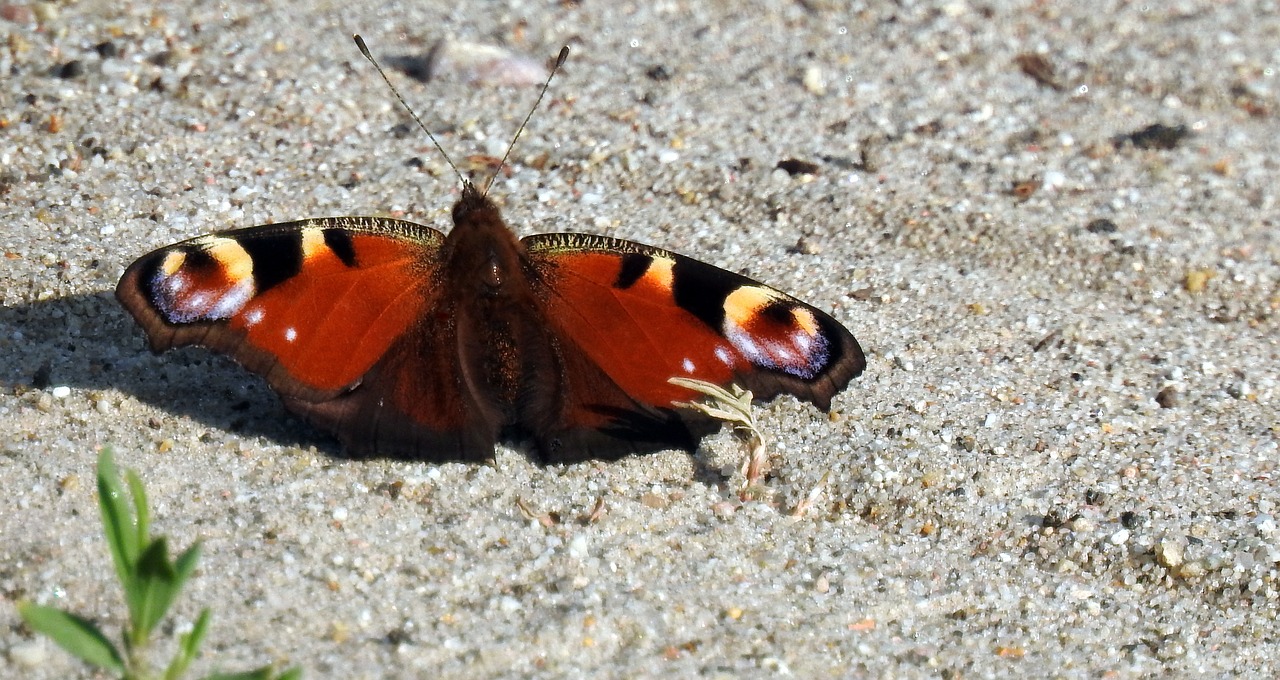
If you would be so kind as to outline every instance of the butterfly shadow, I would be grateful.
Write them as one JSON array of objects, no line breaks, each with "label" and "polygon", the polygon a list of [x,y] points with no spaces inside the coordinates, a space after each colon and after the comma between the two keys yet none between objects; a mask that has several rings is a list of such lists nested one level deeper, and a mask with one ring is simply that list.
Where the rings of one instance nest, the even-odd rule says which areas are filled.
[{"label": "butterfly shadow", "polygon": [[[63,386],[89,391],[115,389],[166,412],[193,419],[209,428],[267,439],[283,445],[314,446],[328,456],[345,457],[337,442],[290,416],[264,381],[236,365],[233,361],[199,348],[184,348],[157,356],[149,351],[144,338],[133,321],[108,292],[75,295],[0,307],[0,337],[7,339],[6,359],[0,379],[11,391],[42,390]],[[138,429],[161,427],[153,422],[138,422]]]},{"label": "butterfly shadow", "polygon": [[[59,386],[88,391],[116,389],[166,413],[196,421],[207,428],[251,438],[258,437],[283,446],[314,447],[322,454],[336,459],[357,460],[365,457],[348,453],[335,439],[311,427],[286,410],[265,381],[225,357],[195,346],[154,355],[148,348],[143,333],[107,290],[0,307],[0,336],[6,360],[0,367],[0,383],[11,391],[46,390]],[[694,480],[721,486],[726,480],[718,468],[710,467],[702,456],[694,455]],[[539,460],[518,437],[507,442],[535,461]],[[163,428],[153,420],[135,424],[139,430]],[[583,461],[567,458],[556,464],[569,464]]]}]

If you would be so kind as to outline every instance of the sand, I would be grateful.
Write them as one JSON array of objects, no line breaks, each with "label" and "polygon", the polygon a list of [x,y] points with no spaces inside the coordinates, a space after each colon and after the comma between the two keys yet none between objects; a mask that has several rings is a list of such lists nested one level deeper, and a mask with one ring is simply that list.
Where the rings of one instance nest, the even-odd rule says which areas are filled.
[{"label": "sand", "polygon": [[[215,618],[193,676],[272,663],[301,665],[310,677],[1105,677],[1274,675],[1278,654],[1278,426],[1277,54],[1280,20],[1266,3],[609,3],[416,3],[375,8],[333,3],[197,3],[186,16],[163,4],[91,2],[4,8],[0,116],[0,677],[90,677],[85,667],[21,625],[13,605],[21,598],[72,609],[117,634],[125,616],[95,509],[94,461],[104,445],[146,481],[157,528],[179,547],[201,540],[204,558],[161,633],[160,657],[206,605]],[[393,214],[446,229],[458,182],[349,41],[358,30],[385,61],[419,58],[440,38],[506,47],[539,63],[568,43],[573,53],[492,192],[518,232],[587,231],[659,245],[762,280],[831,312],[861,339],[870,365],[826,413],[786,397],[756,410],[772,457],[757,500],[740,501],[742,443],[726,432],[706,439],[695,457],[673,451],[614,462],[542,468],[519,449],[500,448],[495,467],[346,458],[335,442],[289,416],[265,384],[225,359],[194,348],[156,357],[110,293],[125,265],[155,247],[210,231],[328,214]],[[456,67],[425,83],[389,72],[456,161],[501,154],[537,89],[472,82]],[[817,163],[816,175],[791,175],[775,166],[787,158]]]}]

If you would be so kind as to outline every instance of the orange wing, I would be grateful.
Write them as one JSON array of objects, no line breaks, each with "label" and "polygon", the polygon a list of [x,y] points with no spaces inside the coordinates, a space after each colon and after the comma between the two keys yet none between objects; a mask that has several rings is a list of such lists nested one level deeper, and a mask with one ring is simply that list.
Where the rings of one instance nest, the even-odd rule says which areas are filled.
[{"label": "orange wing", "polygon": [[[669,412],[676,402],[696,400],[700,395],[667,382],[673,376],[693,378],[725,386],[736,382],[764,400],[784,392],[828,409],[832,396],[865,368],[864,354],[852,334],[824,312],[746,277],[667,251],[627,241],[580,234],[544,234],[523,239],[537,274],[534,285],[554,336],[569,344],[565,352],[586,358],[642,413]],[[619,396],[599,387],[578,389],[571,383],[566,389],[563,423],[567,428],[583,422],[608,427],[609,415],[626,411]]]},{"label": "orange wing", "polygon": [[117,287],[116,296],[145,329],[154,352],[185,345],[199,345],[227,354],[252,371],[263,376],[291,410],[336,435],[354,452],[490,459],[497,428],[478,420],[470,396],[460,390],[448,303],[435,277],[443,234],[411,222],[374,218],[336,217],[248,228],[201,237],[158,250],[130,265]]}]

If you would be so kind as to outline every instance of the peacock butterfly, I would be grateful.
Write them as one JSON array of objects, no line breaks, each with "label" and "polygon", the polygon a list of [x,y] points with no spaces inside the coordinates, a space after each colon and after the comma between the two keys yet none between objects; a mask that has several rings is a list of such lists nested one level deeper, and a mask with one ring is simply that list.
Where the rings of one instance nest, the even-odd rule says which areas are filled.
[{"label": "peacock butterfly", "polygon": [[[146,332],[153,352],[194,344],[226,354],[266,380],[287,407],[313,425],[335,435],[352,453],[433,460],[491,461],[499,439],[531,438],[535,454],[545,462],[608,458],[668,448],[692,449],[716,424],[678,405],[699,395],[667,381],[676,376],[744,386],[764,400],[785,392],[828,410],[832,397],[863,371],[866,358],[852,334],[828,314],[749,278],[655,247],[602,236],[570,233],[536,234],[517,240],[486,193],[464,178],[449,234],[409,221],[375,217],[328,217],[225,231],[177,243],[145,255],[127,268],[116,288],[116,297]],[[374,61],[357,35],[361,52]]]}]

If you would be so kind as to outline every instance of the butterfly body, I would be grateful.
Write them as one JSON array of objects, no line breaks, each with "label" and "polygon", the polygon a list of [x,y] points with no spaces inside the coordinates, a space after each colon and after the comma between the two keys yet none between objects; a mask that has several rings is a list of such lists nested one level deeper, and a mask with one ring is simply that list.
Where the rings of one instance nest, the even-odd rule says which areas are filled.
[{"label": "butterfly body", "polygon": [[713,425],[677,407],[699,395],[668,383],[669,377],[691,377],[722,385],[737,382],[764,399],[785,392],[827,409],[832,396],[863,370],[866,359],[852,334],[825,313],[750,279],[664,250],[622,240],[579,234],[539,234],[518,241],[490,200],[466,182],[448,235],[412,222],[378,218],[334,217],[234,230],[177,243],[144,256],[127,269],[116,290],[117,298],[144,328],[156,353],[181,345],[200,345],[229,355],[268,382],[291,411],[336,436],[354,453],[440,460],[490,460],[499,440],[530,438],[538,456],[547,461],[607,458],[665,448],[691,448]]}]

